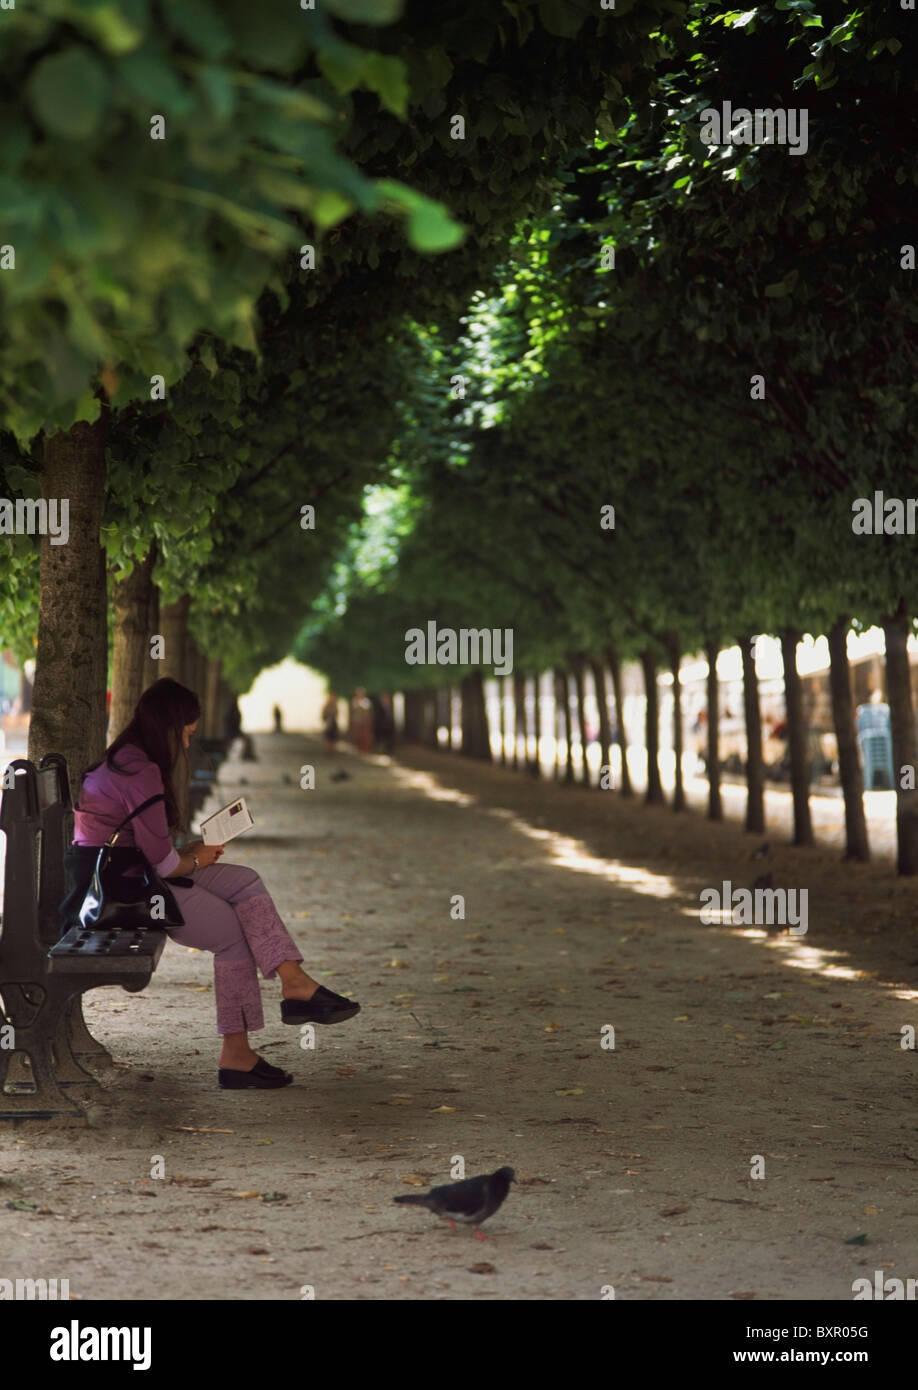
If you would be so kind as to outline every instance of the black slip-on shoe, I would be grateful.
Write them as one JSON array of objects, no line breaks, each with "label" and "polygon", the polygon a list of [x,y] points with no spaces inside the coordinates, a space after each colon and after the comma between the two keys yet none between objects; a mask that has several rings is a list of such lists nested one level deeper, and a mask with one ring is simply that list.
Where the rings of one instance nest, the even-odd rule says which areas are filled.
[{"label": "black slip-on shoe", "polygon": [[286,1086],[294,1081],[293,1075],[266,1062],[263,1058],[259,1057],[255,1067],[248,1071],[223,1068],[218,1069],[219,1087],[225,1089],[273,1089]]},{"label": "black slip-on shoe", "polygon": [[355,1001],[344,998],[321,985],[309,1000],[285,999],[281,1001],[281,1021],[288,1024],[299,1024],[307,1022],[330,1024],[347,1021],[360,1012],[360,1005]]}]

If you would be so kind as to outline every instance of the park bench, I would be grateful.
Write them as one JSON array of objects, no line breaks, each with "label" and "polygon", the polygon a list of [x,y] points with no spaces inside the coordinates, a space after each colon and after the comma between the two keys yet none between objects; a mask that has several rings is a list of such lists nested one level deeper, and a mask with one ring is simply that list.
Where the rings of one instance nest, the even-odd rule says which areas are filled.
[{"label": "park bench", "polygon": [[119,985],[133,993],[143,988],[151,978],[164,949],[166,934],[163,930],[86,930],[77,925],[62,935],[58,906],[65,894],[63,859],[68,840],[71,803],[65,760],[57,754],[45,755],[38,767],[23,758],[11,762],[15,783],[0,796],[0,828],[6,837],[4,912],[0,924],[0,1117],[37,1118],[84,1113],[71,1094],[74,1086],[99,1083],[79,1060],[108,1054],[87,1031],[81,1012],[81,993],[105,985]]}]

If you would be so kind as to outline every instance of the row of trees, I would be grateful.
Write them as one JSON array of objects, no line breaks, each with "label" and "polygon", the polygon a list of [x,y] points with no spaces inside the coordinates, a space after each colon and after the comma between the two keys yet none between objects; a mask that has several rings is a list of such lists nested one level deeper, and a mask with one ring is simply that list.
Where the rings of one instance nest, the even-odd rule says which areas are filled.
[{"label": "row of trees", "polygon": [[2,194],[4,214],[0,364],[0,485],[4,496],[69,500],[70,540],[61,547],[26,535],[1,538],[0,628],[19,657],[37,656],[30,754],[61,750],[76,773],[103,751],[107,671],[112,654],[113,726],[123,721],[149,672],[150,638],[166,638],[160,673],[200,677],[199,653],[207,659],[206,688],[243,690],[260,667],[284,654],[361,512],[364,489],[388,480],[401,403],[414,389],[407,368],[410,317],[451,317],[490,268],[523,209],[547,209],[558,161],[592,136],[598,112],[619,122],[630,112],[622,80],[653,66],[683,5],[651,3],[638,15],[595,13],[590,0],[480,0],[436,8],[394,0],[330,0],[313,9],[270,0],[254,9],[242,0],[149,6],[126,0],[101,6],[62,0],[41,15],[24,6],[4,13]]},{"label": "row of trees", "polygon": [[[808,740],[794,653],[803,633],[827,633],[832,657],[832,693],[850,857],[868,857],[846,648],[847,631],[877,623],[885,629],[895,765],[915,768],[915,722],[906,645],[918,599],[908,536],[855,534],[851,511],[858,497],[902,497],[915,487],[909,451],[915,423],[916,323],[912,218],[918,159],[900,124],[917,76],[899,61],[910,17],[899,10],[850,11],[833,27],[804,3],[717,15],[698,5],[661,66],[649,113],[597,138],[567,159],[554,207],[522,225],[487,288],[472,302],[460,340],[418,331],[419,390],[399,436],[403,473],[414,499],[398,559],[367,575],[353,563],[345,602],[305,627],[298,649],[339,683],[422,690],[430,673],[404,664],[405,631],[435,617],[440,627],[513,628],[520,679],[551,668],[575,684],[584,666],[607,667],[613,686],[623,657],[641,661],[648,697],[649,800],[663,798],[656,769],[656,671],[666,665],[676,680],[675,740],[682,738],[677,671],[683,652],[705,651],[710,672],[709,710],[716,711],[716,652],[738,641],[745,661],[750,830],[763,826],[761,736],[751,648],[756,633],[776,634],[784,652],[796,843],[810,843]],[[699,142],[701,112],[712,107],[783,108],[795,100],[809,112],[809,152],[796,159],[782,145],[708,147]],[[899,870],[918,873],[918,795],[906,775],[898,788]],[[710,816],[721,815],[714,718],[710,719]],[[480,673],[461,673],[471,709],[480,708]],[[679,780],[673,807],[685,805]]]}]

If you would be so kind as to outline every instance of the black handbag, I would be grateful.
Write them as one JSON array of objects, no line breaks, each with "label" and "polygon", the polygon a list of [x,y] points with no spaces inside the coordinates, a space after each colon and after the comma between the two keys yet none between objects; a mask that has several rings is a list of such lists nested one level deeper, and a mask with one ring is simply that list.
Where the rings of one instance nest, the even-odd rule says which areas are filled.
[{"label": "black handbag", "polygon": [[[77,885],[61,907],[66,917],[68,907],[84,929],[166,929],[179,927],[185,924],[173,894],[138,848],[115,846],[119,833],[128,822],[156,802],[166,800],[162,793],[147,799],[125,818],[102,847],[73,846],[66,856],[68,871]],[[80,906],[73,912],[88,864],[93,854],[96,858]],[[192,879],[176,879],[176,883],[192,886]],[[128,874],[130,869],[139,869],[140,873]]]}]

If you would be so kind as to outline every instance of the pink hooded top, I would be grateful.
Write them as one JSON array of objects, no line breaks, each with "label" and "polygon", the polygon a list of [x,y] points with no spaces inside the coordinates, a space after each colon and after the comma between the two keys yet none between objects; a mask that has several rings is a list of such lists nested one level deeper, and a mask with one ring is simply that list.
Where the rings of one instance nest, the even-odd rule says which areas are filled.
[{"label": "pink hooded top", "polygon": [[[74,845],[102,846],[127,814],[153,795],[164,793],[163,779],[158,767],[138,745],[125,745],[115,756],[115,762],[124,771],[116,772],[104,762],[84,777],[78,808],[74,807]],[[138,847],[158,874],[165,877],[174,872],[181,859],[169,832],[164,802],[158,802],[128,823],[119,833],[117,845]]]}]

